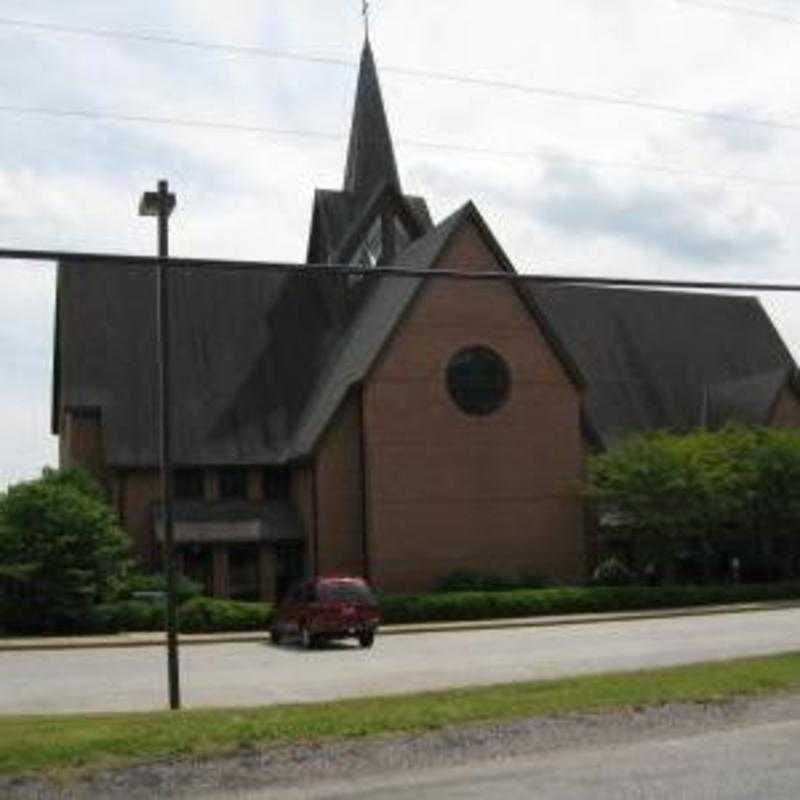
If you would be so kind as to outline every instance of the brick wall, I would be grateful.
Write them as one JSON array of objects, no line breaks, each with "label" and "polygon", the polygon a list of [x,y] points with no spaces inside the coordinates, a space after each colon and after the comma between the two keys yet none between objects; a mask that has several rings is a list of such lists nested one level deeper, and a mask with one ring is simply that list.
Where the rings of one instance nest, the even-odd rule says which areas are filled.
[{"label": "brick wall", "polygon": [[299,515],[305,536],[306,551],[305,556],[306,571],[311,572],[314,568],[314,547],[315,525],[314,520],[313,469],[309,464],[292,468],[290,479],[290,498],[293,506]]},{"label": "brick wall", "polygon": [[161,566],[161,546],[155,535],[153,512],[153,505],[161,502],[161,483],[159,470],[123,470],[117,473],[119,508],[124,528],[132,538],[135,554],[145,568],[156,569]]},{"label": "brick wall", "polygon": [[103,485],[107,486],[107,480],[103,441],[102,420],[99,412],[88,415],[85,411],[68,411],[64,412],[60,426],[59,445],[59,465],[63,468],[79,467],[85,469]]},{"label": "brick wall", "polygon": [[773,409],[772,416],[768,425],[775,427],[800,427],[800,399],[795,391],[788,386],[784,386],[780,393]]},{"label": "brick wall", "polygon": [[317,450],[316,461],[316,482],[318,509],[318,544],[319,562],[316,569],[319,574],[335,573],[360,575],[364,572],[363,553],[363,486],[361,456],[361,425],[360,392],[352,392],[334,417]]},{"label": "brick wall", "polygon": [[[509,575],[538,574],[569,581],[582,577],[584,570],[583,511],[575,490],[582,468],[578,394],[523,302],[509,284],[430,281],[390,343],[364,387],[364,420],[370,553],[376,585],[391,593],[429,590],[444,575],[458,568]],[[505,406],[487,417],[469,416],[455,406],[445,386],[445,371],[450,358],[463,347],[478,344],[490,346],[505,359],[512,373],[511,394]],[[494,269],[498,263],[471,223],[460,230],[438,264],[443,268]]]}]

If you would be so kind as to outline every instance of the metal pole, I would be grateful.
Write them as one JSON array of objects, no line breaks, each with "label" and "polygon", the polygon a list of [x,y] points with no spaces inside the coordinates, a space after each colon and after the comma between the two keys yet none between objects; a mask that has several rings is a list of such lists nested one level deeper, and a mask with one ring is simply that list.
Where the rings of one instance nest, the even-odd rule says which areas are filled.
[{"label": "metal pole", "polygon": [[164,537],[164,553],[166,584],[166,623],[169,697],[170,709],[175,710],[180,709],[179,663],[177,632],[176,573],[175,563],[173,499],[173,473],[171,447],[170,349],[168,258],[168,219],[170,211],[167,180],[158,182],[159,205],[158,218],[158,302],[160,381],[160,407],[161,415],[160,436]]}]

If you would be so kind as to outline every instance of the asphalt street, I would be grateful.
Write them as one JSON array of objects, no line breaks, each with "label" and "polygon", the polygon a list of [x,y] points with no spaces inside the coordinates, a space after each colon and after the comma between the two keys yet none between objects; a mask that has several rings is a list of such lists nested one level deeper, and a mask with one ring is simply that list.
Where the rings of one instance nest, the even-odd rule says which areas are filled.
[{"label": "asphalt street", "polygon": [[509,800],[574,800],[581,797],[596,800],[714,800],[752,800],[759,797],[774,800],[796,800],[800,795],[800,761],[796,748],[800,737],[800,721],[794,720],[705,733],[617,745],[561,750],[493,763],[481,762],[453,767],[409,771],[388,776],[373,776],[304,786],[296,791],[289,789],[219,795],[219,800],[237,798],[299,800],[365,798],[380,800],[483,800],[488,797]]},{"label": "asphalt street", "polygon": [[[275,647],[264,642],[185,646],[181,648],[182,695],[185,707],[262,705],[410,692],[459,686],[542,679],[615,670],[627,670],[800,649],[800,608],[717,615],[623,621],[538,628],[516,628],[402,635],[379,637],[370,651],[346,643],[308,652],[293,646]],[[166,706],[166,656],[162,647],[0,652],[0,713],[58,713],[161,709]]]}]

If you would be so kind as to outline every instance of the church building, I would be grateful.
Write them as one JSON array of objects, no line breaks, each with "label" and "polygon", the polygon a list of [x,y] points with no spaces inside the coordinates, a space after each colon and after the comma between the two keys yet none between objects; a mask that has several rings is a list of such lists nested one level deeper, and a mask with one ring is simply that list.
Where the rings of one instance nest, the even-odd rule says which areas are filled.
[{"label": "church building", "polygon": [[[252,268],[229,270],[176,266],[169,269],[176,537],[179,568],[219,597],[274,599],[299,574],[364,574],[383,593],[425,592],[457,569],[508,576],[537,575],[568,583],[584,580],[595,558],[580,492],[586,454],[609,446],[629,432],[657,429],[685,430],[737,420],[759,424],[800,426],[800,405],[793,359],[756,298],[503,280],[517,273],[477,208],[470,202],[434,223],[423,198],[403,192],[370,45],[363,48],[342,188],[314,193],[306,262],[317,270]],[[85,466],[104,484],[144,566],[159,570],[162,530],[158,460],[158,384],[154,270],[148,264],[124,266],[74,261],[59,264],[51,429],[59,436],[61,466]],[[469,272],[496,272],[500,279],[469,279]],[[364,274],[347,273],[341,265],[362,266]]]}]

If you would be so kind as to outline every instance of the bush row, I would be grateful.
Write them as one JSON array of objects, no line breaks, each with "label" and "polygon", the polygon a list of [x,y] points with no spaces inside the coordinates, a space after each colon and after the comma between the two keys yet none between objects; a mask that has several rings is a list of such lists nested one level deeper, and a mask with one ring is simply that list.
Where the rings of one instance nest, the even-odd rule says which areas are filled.
[{"label": "bush row", "polygon": [[385,623],[406,623],[436,621],[466,621],[557,614],[605,612],[776,600],[800,599],[800,583],[739,584],[704,586],[677,586],[567,587],[527,590],[447,593],[411,596],[393,596],[384,598],[381,603],[382,616]]},{"label": "bush row", "polygon": [[[257,630],[264,630],[269,626],[274,609],[270,604],[251,602],[242,602],[201,597],[195,597],[180,604],[178,613],[179,629],[181,633],[227,632]],[[142,600],[127,600],[121,602],[96,606],[91,619],[87,621],[85,633],[110,633],[160,630],[164,628],[164,607],[162,603]]]},{"label": "bush row", "polygon": [[[569,587],[499,591],[437,593],[413,596],[388,596],[381,599],[381,613],[384,624],[482,620],[556,614],[606,612],[720,604],[726,603],[800,599],[800,582],[740,585],[680,586]],[[179,628],[182,633],[229,632],[268,629],[274,612],[271,604],[195,597],[179,605]],[[118,603],[96,606],[79,633],[106,633],[161,630],[164,626],[164,609],[160,602],[127,600]]]}]

